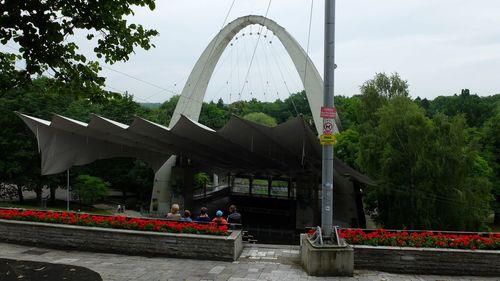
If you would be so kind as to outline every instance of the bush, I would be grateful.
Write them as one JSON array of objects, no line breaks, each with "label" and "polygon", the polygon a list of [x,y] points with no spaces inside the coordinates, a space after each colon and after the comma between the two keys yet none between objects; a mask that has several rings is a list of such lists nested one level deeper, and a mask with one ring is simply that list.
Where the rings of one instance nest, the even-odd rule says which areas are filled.
[{"label": "bush", "polygon": [[97,200],[103,198],[108,195],[109,191],[110,183],[105,181],[100,178],[87,175],[79,175],[76,180],[76,183],[74,187],[74,192],[77,194],[81,201],[87,204],[93,204]]}]

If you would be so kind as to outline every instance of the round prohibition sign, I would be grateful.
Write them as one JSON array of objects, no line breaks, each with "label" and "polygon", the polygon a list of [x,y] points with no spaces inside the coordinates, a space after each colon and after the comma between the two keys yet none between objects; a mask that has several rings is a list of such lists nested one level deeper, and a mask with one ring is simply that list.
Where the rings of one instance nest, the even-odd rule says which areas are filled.
[{"label": "round prohibition sign", "polygon": [[333,124],[330,122],[326,122],[323,124],[323,128],[325,132],[329,132],[333,131]]}]

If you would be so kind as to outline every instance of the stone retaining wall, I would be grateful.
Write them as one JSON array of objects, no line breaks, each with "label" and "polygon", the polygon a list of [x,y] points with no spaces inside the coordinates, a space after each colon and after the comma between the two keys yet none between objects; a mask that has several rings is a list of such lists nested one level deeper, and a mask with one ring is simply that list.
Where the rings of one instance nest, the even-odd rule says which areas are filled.
[{"label": "stone retaining wall", "polygon": [[354,245],[354,269],[365,269],[399,273],[433,274],[444,275],[458,275],[469,276],[473,275],[486,276],[500,276],[500,251],[484,250],[467,250],[449,249],[397,247],[369,246]]},{"label": "stone retaining wall", "polygon": [[168,233],[90,227],[56,224],[8,220],[0,219],[0,241],[6,242],[23,243],[68,249],[76,249],[90,251],[121,253],[139,255],[157,255],[182,258],[235,261],[243,250],[241,231],[234,231],[228,236]]}]

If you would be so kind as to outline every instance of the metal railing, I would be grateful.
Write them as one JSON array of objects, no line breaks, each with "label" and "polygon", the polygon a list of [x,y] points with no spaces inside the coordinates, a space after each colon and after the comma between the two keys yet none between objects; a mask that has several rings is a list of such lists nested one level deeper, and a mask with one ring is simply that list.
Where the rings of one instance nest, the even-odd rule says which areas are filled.
[{"label": "metal railing", "polygon": [[[333,228],[331,232],[333,236],[323,236],[321,227],[319,226],[314,227],[308,227],[308,229],[315,229],[315,231],[313,235],[309,238],[312,243],[313,244],[317,246],[323,246],[326,244],[338,246],[345,246],[346,242],[340,236],[338,231],[339,227],[340,226],[335,226],[331,227]],[[330,242],[328,243],[325,242]]]}]

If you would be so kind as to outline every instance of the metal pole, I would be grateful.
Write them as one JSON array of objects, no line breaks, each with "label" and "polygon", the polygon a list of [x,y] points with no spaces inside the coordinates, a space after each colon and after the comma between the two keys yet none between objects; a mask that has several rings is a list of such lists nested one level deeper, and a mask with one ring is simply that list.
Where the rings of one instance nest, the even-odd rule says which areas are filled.
[{"label": "metal pole", "polygon": [[[324,107],[334,107],[334,75],[335,63],[334,56],[335,24],[335,0],[325,0],[325,27],[324,50]],[[333,148],[333,144],[328,144],[323,146],[322,157],[323,157],[322,172],[322,201],[321,224],[324,236],[331,236],[333,231]]]},{"label": "metal pole", "polygon": [[68,168],[67,173],[67,210],[69,213],[70,207],[69,207],[70,205],[70,181],[69,177],[70,179],[70,173]]}]

